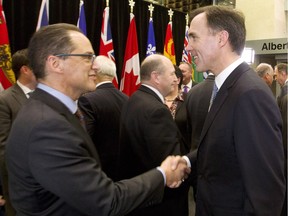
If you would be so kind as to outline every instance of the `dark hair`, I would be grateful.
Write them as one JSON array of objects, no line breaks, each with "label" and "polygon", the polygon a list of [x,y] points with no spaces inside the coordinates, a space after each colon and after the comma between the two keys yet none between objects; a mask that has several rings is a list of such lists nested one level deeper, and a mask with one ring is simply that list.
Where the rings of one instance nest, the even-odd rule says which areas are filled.
[{"label": "dark hair", "polygon": [[28,49],[28,53],[32,68],[35,75],[37,79],[39,78],[43,78],[46,76],[45,67],[45,62],[48,56],[57,54],[62,53],[71,53],[75,49],[75,45],[72,43],[70,33],[72,31],[82,32],[75,25],[63,23],[58,23],[60,24],[55,24],[46,26],[35,32],[31,39],[29,43]]},{"label": "dark hair", "polygon": [[201,7],[191,12],[190,16],[190,20],[194,20],[194,17],[202,13],[205,13],[207,20],[208,26],[214,31],[219,31],[226,30],[229,34],[229,41],[232,48],[238,55],[242,54],[245,44],[246,36],[245,19],[243,13],[231,8],[223,6],[207,6],[205,7]]},{"label": "dark hair", "polygon": [[180,90],[182,83],[183,79],[183,75],[181,69],[176,65],[174,65],[175,70],[175,74],[177,78],[180,78],[180,83],[179,81],[178,87]]},{"label": "dark hair", "polygon": [[26,66],[30,67],[28,55],[28,50],[26,49],[21,49],[23,50],[19,50],[12,55],[12,69],[15,75],[16,79],[18,79],[20,74],[20,70],[22,66]]},{"label": "dark hair", "polygon": [[276,66],[279,72],[285,72],[283,73],[287,74],[287,64],[285,63],[278,63]]}]

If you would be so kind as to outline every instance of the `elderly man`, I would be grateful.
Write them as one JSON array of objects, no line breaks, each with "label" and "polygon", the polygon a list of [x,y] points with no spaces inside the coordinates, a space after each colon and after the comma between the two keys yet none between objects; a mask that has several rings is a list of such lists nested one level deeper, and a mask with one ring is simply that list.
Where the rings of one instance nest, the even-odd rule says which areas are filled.
[{"label": "elderly man", "polygon": [[255,70],[259,77],[262,78],[265,83],[270,87],[272,86],[274,71],[271,65],[266,63],[260,63],[256,68]]}]

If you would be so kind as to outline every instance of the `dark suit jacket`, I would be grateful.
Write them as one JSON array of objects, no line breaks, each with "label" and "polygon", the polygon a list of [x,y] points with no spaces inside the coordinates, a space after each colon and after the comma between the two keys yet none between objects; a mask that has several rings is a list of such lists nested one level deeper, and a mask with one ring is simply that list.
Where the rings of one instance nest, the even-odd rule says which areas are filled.
[{"label": "dark suit jacket", "polygon": [[[200,137],[206,117],[207,115],[214,83],[215,75],[208,75],[208,77],[202,82],[198,84],[191,89],[188,94],[185,102],[187,113],[187,122],[188,126],[187,127],[190,135],[191,145],[191,151],[197,152]],[[197,192],[197,167],[195,162],[191,168],[190,181],[194,191],[193,190],[194,198]]]},{"label": "dark suit jacket", "polygon": [[138,206],[145,206],[154,204],[160,202],[163,195],[164,187],[164,183],[162,175],[158,170],[154,169],[130,181],[125,181],[117,183],[113,183],[102,171],[99,164],[99,158],[94,145],[90,137],[87,133],[81,126],[79,121],[76,116],[71,113],[66,106],[54,97],[39,89],[36,89],[28,103],[20,110],[11,130],[11,134],[7,142],[7,153],[6,157],[9,175],[9,183],[11,195],[11,200],[20,215],[30,215],[40,216],[51,215],[55,216],[110,215],[122,215]]},{"label": "dark suit jacket", "polygon": [[[246,63],[242,63],[233,71],[222,85],[206,118],[201,135],[198,149],[197,168],[198,173],[196,211],[196,215],[232,216],[245,215],[280,215],[281,210],[284,198],[285,186],[285,180],[283,171],[284,157],[281,135],[281,116],[275,100],[269,88]],[[189,155],[192,163],[196,159],[193,155]]]},{"label": "dark suit jacket", "polygon": [[[178,141],[181,136],[169,110],[166,105],[164,105],[159,97],[152,90],[145,86],[141,85],[137,91],[130,97],[127,103],[125,103],[121,114],[120,143],[120,167],[122,178],[128,178],[151,169],[151,167],[159,166],[162,160],[166,158],[169,155],[180,155],[184,153],[180,149],[182,144]],[[170,189],[166,188],[163,200],[161,204],[150,208],[140,209],[132,214],[138,216],[143,215],[147,216],[160,215],[171,215],[180,216],[188,214],[188,193],[189,185],[184,184],[178,189]]]},{"label": "dark suit jacket", "polygon": [[200,136],[208,111],[209,106],[215,78],[214,75],[209,75],[205,80],[194,87],[190,90],[187,96],[187,98],[185,102],[186,103],[188,127],[191,132],[191,149],[192,151],[198,148]]},{"label": "dark suit jacket", "polygon": [[118,172],[117,165],[119,153],[119,141],[120,121],[120,117],[123,104],[128,100],[128,96],[123,93],[117,89],[115,87],[112,83],[106,83],[99,86],[95,91],[88,93],[78,99],[78,104],[83,113],[85,117],[86,126],[87,130],[93,141],[98,151],[103,171],[107,174],[107,176],[114,180],[117,180],[117,174]]},{"label": "dark suit jacket", "polygon": [[15,215],[15,211],[11,205],[9,197],[8,184],[8,174],[6,169],[6,165],[4,160],[5,148],[5,143],[8,137],[13,122],[22,106],[27,102],[27,98],[25,94],[17,83],[12,86],[6,90],[0,93],[0,166],[1,180],[3,188],[3,194],[6,201],[5,207],[5,211],[7,216]]}]

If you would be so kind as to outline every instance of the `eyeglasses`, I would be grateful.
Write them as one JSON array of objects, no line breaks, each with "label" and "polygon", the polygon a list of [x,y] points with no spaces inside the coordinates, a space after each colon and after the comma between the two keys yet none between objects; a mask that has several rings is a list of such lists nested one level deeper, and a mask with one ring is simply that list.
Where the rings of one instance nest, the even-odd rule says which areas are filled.
[{"label": "eyeglasses", "polygon": [[77,56],[82,57],[87,59],[93,63],[96,57],[96,55],[94,54],[55,54],[54,56],[58,57],[62,57]]}]

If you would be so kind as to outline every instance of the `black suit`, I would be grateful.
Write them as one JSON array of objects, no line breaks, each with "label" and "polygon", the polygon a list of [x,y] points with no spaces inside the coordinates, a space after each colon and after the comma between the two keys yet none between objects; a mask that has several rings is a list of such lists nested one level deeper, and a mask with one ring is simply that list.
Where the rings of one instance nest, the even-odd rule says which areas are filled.
[{"label": "black suit", "polygon": [[[187,113],[188,132],[190,130],[191,140],[191,151],[196,151],[199,145],[199,141],[200,137],[206,117],[208,113],[208,109],[210,104],[210,100],[214,84],[215,75],[208,75],[208,77],[202,82],[198,84],[189,91],[187,98],[185,102]],[[194,198],[196,197],[197,189],[197,167],[195,162],[191,170],[192,171],[190,179],[194,194]]]},{"label": "black suit", "polygon": [[[279,110],[271,91],[268,87],[246,63],[242,63],[230,74],[221,87],[206,118],[200,138],[198,150],[197,165],[197,170],[198,174],[197,185],[196,215],[215,216],[258,215],[265,216],[280,215],[282,204],[283,206],[285,187],[285,180],[283,171],[284,157],[281,135],[281,118]],[[196,160],[195,155],[191,154],[189,156],[192,163]]]},{"label": "black suit", "polygon": [[22,108],[14,122],[7,144],[7,163],[9,175],[9,185],[12,203],[20,215],[29,215],[42,216],[49,215],[58,216],[107,215],[123,215],[135,207],[151,205],[160,202],[163,195],[164,187],[164,183],[162,175],[158,170],[154,169],[130,181],[126,181],[114,183],[101,171],[98,154],[90,137],[87,133],[81,126],[76,116],[72,114],[64,104],[54,97],[42,90],[36,89],[28,103]]},{"label": "black suit", "polygon": [[1,180],[3,187],[3,191],[4,199],[6,200],[5,209],[6,216],[15,215],[15,211],[11,205],[9,196],[8,185],[8,174],[6,169],[6,165],[4,160],[5,150],[5,143],[8,137],[13,122],[22,106],[27,102],[27,98],[25,94],[17,83],[12,86],[6,90],[0,93],[0,162]]},{"label": "black suit", "polygon": [[107,176],[114,180],[117,180],[117,174],[118,172],[117,165],[119,153],[119,137],[120,117],[123,104],[128,100],[128,96],[123,93],[117,89],[115,87],[112,83],[106,83],[99,85],[95,91],[88,93],[78,99],[78,104],[83,113],[85,117],[86,126],[87,130],[93,141],[98,151],[103,171],[107,174]]},{"label": "black suit", "polygon": [[190,90],[187,96],[186,103],[187,115],[188,123],[188,127],[191,133],[191,149],[192,151],[198,148],[200,136],[208,111],[209,105],[214,83],[215,76],[213,75],[209,75],[205,80],[194,87]]},{"label": "black suit", "polygon": [[[169,110],[163,103],[156,93],[147,87],[142,85],[141,85],[137,91],[129,98],[128,102],[124,105],[121,116],[120,147],[120,167],[122,178],[128,178],[132,176],[137,175],[159,165],[168,155],[180,155],[187,152],[181,152],[181,149],[185,149],[179,141],[181,136]],[[139,210],[130,214],[139,216],[142,215],[148,216],[159,215],[173,215],[177,216],[188,215],[188,193],[189,185],[183,184],[179,189],[170,189],[166,188],[163,200],[160,205]]]}]

